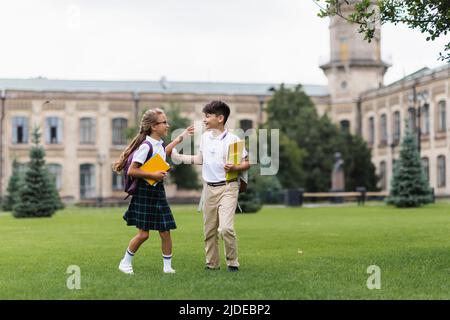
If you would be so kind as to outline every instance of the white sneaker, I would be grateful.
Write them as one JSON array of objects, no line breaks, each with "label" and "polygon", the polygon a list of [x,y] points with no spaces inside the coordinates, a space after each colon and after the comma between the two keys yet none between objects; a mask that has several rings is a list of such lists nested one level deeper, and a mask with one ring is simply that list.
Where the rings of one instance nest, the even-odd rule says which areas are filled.
[{"label": "white sneaker", "polygon": [[173,269],[171,268],[170,268],[166,269],[163,269],[164,273],[169,273],[172,274],[177,272]]},{"label": "white sneaker", "polygon": [[134,275],[133,269],[131,264],[125,263],[122,259],[119,265],[119,270],[126,274]]}]

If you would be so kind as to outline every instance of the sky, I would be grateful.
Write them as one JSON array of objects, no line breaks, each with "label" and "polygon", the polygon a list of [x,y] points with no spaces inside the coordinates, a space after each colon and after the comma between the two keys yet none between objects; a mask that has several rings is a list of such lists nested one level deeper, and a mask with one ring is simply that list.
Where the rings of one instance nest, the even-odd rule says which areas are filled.
[{"label": "sky", "polygon": [[[327,80],[318,65],[329,57],[329,20],[317,17],[318,7],[312,0],[38,0],[2,0],[0,24],[0,78],[28,78],[40,76],[53,79],[118,80],[158,80],[164,76],[170,81],[193,81],[277,83],[327,84]],[[390,83],[423,67],[435,67],[445,64],[437,59],[449,37],[430,42],[425,41],[425,35],[405,27],[384,25],[381,30],[382,57],[392,64],[385,76],[385,84]]]}]

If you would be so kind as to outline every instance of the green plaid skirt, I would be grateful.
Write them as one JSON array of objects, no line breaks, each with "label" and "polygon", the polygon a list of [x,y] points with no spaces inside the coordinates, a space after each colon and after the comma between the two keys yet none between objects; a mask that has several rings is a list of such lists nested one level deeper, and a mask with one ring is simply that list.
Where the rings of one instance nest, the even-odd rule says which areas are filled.
[{"label": "green plaid skirt", "polygon": [[176,224],[170,208],[167,201],[164,186],[165,185],[161,182],[154,186],[149,185],[145,180],[139,179],[136,192],[132,197],[128,208],[123,217],[128,226],[135,226],[140,229],[148,231],[149,230],[167,231],[172,229],[176,229]]}]

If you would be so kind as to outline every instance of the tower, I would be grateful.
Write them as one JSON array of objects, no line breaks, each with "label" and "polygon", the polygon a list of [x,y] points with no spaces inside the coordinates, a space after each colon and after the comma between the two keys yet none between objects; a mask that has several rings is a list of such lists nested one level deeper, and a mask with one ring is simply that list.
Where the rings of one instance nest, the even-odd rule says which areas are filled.
[{"label": "tower", "polygon": [[[364,39],[363,34],[358,33],[359,25],[351,23],[339,16],[334,16],[330,18],[330,60],[326,63],[320,66],[324,72],[328,79],[328,84],[331,100],[331,111],[329,115],[334,122],[338,123],[342,127],[347,127],[352,133],[361,133],[361,126],[360,111],[358,107],[358,103],[359,97],[362,92],[382,86],[383,82],[383,77],[389,65],[381,60],[380,47],[380,25],[376,26],[374,37],[370,43]],[[355,0],[351,0],[349,5],[341,5],[341,14],[346,17],[352,12]]]}]

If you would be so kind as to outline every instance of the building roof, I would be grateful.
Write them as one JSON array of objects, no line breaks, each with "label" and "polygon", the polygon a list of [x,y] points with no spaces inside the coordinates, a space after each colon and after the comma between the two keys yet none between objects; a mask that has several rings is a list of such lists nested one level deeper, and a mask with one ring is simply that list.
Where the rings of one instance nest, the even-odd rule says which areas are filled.
[{"label": "building roof", "polygon": [[[75,92],[136,92],[159,93],[166,93],[170,94],[177,93],[206,94],[248,95],[272,95],[270,89],[279,87],[280,84],[258,83],[237,83],[215,82],[189,82],[169,81],[164,77],[159,81],[121,81],[87,80],[66,80],[50,79],[39,77],[40,78],[18,79],[0,79],[0,90],[52,91]],[[329,94],[327,85],[303,85],[305,92],[310,96],[326,96]],[[286,87],[294,87],[294,84],[287,84]]]},{"label": "building roof", "polygon": [[425,76],[442,71],[447,69],[450,70],[450,65],[446,64],[443,65],[432,69],[431,69],[427,67],[424,67],[408,75],[404,76],[404,77],[389,84],[386,87],[394,86],[395,85],[402,82],[409,82],[407,81],[418,79]]}]

